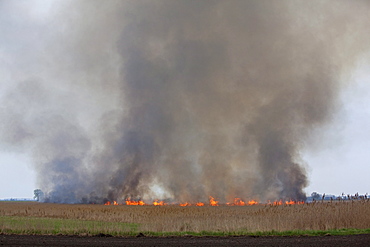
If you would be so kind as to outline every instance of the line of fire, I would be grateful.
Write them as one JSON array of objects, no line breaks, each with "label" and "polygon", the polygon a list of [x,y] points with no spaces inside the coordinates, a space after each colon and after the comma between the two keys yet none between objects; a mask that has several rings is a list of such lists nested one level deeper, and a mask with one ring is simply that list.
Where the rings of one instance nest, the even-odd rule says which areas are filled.
[{"label": "line of fire", "polygon": [[259,202],[255,200],[243,201],[243,200],[239,198],[235,198],[233,202],[229,202],[224,204],[220,204],[214,197],[210,196],[209,198],[209,202],[206,203],[202,202],[198,202],[192,203],[188,202],[180,203],[168,203],[163,201],[157,200],[155,200],[151,203],[146,203],[142,200],[132,200],[129,198],[126,199],[124,203],[119,203],[116,201],[108,201],[103,205],[124,205],[141,206],[148,205],[159,206],[176,205],[185,207],[188,206],[219,206],[223,205],[230,206],[245,206],[262,205],[260,204],[269,205],[288,205],[303,204],[306,202],[302,201],[292,201],[294,200],[284,201],[282,200],[264,203],[259,203]]}]

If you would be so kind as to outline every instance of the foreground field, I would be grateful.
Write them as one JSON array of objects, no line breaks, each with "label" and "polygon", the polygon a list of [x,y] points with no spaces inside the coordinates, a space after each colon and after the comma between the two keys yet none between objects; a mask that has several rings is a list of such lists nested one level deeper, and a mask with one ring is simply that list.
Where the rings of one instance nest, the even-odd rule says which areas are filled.
[{"label": "foreground field", "polygon": [[105,237],[90,237],[68,236],[16,235],[0,235],[0,245],[9,246],[203,246],[234,246],[251,246],[255,247],[260,246],[272,246],[276,247],[283,246],[307,247],[318,246],[332,247],[343,246],[361,246],[368,247],[370,242],[370,234],[361,234],[363,235],[339,236],[315,236],[311,237],[305,236],[286,237],[276,236],[259,237],[253,236],[215,237],[184,237],[180,238],[176,237],[143,237],[139,238],[135,237],[117,237],[113,238]]},{"label": "foreground field", "polygon": [[121,206],[53,204],[26,202],[0,202],[0,233],[11,234],[57,234],[80,235],[95,235],[101,233],[116,236],[122,236],[135,235],[140,232],[151,235],[182,235],[186,234],[217,235],[242,235],[261,232],[269,232],[274,235],[283,232],[288,235],[295,232],[299,234],[310,233],[314,234],[317,230],[349,234],[351,230],[334,231],[334,229],[364,229],[354,231],[354,233],[370,233],[370,200],[361,201],[314,203],[299,205],[287,205],[273,206],[269,205],[202,207],[160,206]]}]

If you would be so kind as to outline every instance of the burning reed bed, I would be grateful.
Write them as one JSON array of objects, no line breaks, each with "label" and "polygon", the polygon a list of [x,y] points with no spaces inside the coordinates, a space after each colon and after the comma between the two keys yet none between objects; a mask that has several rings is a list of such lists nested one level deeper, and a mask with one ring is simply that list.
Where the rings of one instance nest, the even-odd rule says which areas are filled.
[{"label": "burning reed bed", "polygon": [[370,200],[360,200],[358,201],[346,201],[320,202],[297,205],[270,205],[236,206],[225,206],[183,207],[171,205],[167,206],[130,206],[124,205],[114,206],[73,204],[75,205],[20,202],[0,202],[0,233],[10,233],[83,234],[89,234],[102,233],[116,235],[128,235],[140,232],[208,232],[224,232],[241,234],[246,233],[274,231],[278,232],[300,230],[304,231],[315,230],[352,229],[370,229]]}]

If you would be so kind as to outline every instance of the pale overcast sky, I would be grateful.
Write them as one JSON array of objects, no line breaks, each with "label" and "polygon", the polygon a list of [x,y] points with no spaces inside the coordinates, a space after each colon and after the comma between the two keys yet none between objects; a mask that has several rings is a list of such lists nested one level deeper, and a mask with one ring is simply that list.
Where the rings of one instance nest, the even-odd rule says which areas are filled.
[{"label": "pale overcast sky", "polygon": [[[339,195],[343,192],[353,194],[357,192],[361,194],[370,192],[370,81],[369,56],[365,54],[357,67],[353,69],[346,85],[340,94],[340,106],[337,113],[333,114],[333,120],[315,134],[314,146],[301,151],[301,156],[306,166],[309,183],[305,190],[308,195],[313,192]],[[0,1],[0,99],[7,90],[13,86],[13,82],[27,79],[28,75],[33,75],[47,66],[48,62],[44,57],[41,64],[33,64],[26,60],[38,53],[37,49],[43,45],[44,40],[39,40],[38,30],[48,30],[47,19],[57,11],[57,5],[52,5],[53,1],[38,0],[28,1],[16,0]],[[33,190],[38,188],[36,176],[30,155],[20,148],[15,148],[2,144],[0,151],[0,198],[33,198]],[[24,55],[25,61],[18,61]],[[34,41],[40,42],[35,46]],[[45,54],[39,54],[42,58]],[[44,80],[49,76],[45,75]]]}]

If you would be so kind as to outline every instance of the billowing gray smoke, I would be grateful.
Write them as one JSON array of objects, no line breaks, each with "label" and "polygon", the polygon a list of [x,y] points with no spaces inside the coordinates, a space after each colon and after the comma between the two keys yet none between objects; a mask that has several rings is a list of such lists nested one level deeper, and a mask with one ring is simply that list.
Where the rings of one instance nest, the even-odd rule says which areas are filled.
[{"label": "billowing gray smoke", "polygon": [[33,6],[19,8],[20,2],[0,2],[1,50],[7,62],[1,61],[4,90],[0,111],[2,144],[5,148],[29,153],[33,159],[40,187],[51,202],[101,202],[105,200],[123,200],[128,197],[147,200],[169,198],[175,201],[206,201],[210,195],[224,202],[236,197],[263,200],[287,199],[305,200],[304,189],[308,182],[300,154],[312,133],[329,121],[336,109],[339,91],[362,55],[370,49],[368,26],[370,22],[368,1],[325,1],[169,0],[89,1],[54,1],[46,13],[31,12]]}]

